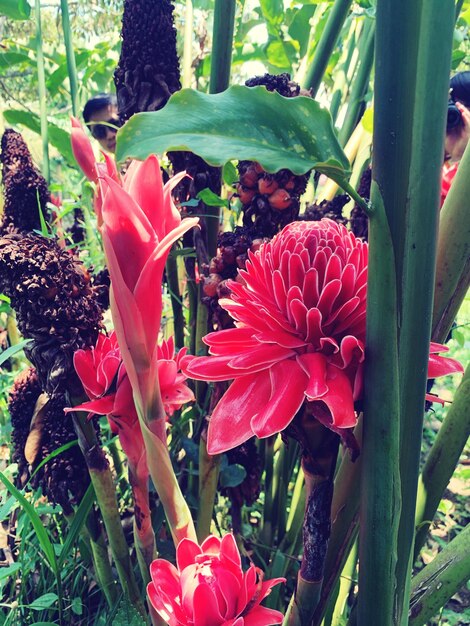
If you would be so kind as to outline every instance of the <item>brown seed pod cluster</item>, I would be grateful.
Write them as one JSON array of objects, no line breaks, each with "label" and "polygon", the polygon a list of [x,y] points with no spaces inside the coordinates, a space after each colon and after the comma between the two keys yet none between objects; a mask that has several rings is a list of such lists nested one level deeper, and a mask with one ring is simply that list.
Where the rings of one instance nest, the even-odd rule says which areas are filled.
[{"label": "brown seed pod cluster", "polygon": [[[266,172],[258,163],[251,161],[240,161],[238,165],[239,180],[234,189],[242,204],[243,225],[253,227],[263,236],[271,238],[285,226],[298,218],[300,207],[300,197],[305,191],[310,173],[299,176],[295,175],[287,169],[283,169],[273,174]],[[263,86],[269,91],[275,91],[285,97],[295,97],[301,95],[311,95],[307,92],[303,92],[298,84],[292,81],[289,74],[284,73],[276,76],[269,74],[249,79],[245,83],[248,87]]]},{"label": "brown seed pod cluster", "polygon": [[345,226],[348,224],[348,219],[343,216],[343,209],[350,199],[349,195],[343,194],[335,196],[331,201],[325,200],[318,204],[313,204],[307,207],[301,218],[308,221],[318,221],[324,218],[328,218]]},{"label": "brown seed pod cluster", "polygon": [[201,270],[203,275],[203,302],[208,306],[214,326],[219,329],[230,327],[234,324],[231,318],[218,304],[219,298],[228,296],[230,292],[228,285],[228,279],[237,279],[239,269],[244,269],[249,251],[255,252],[265,240],[255,230],[244,227],[236,227],[234,231],[224,233],[219,236],[217,254],[210,262],[208,266],[202,266]]},{"label": "brown seed pod cluster", "polygon": [[36,234],[18,235],[11,234],[0,239],[0,291],[10,297],[12,307],[16,311],[19,330],[25,338],[34,339],[26,348],[27,354],[37,370],[43,389],[51,396],[66,390],[82,389],[72,365],[73,354],[77,349],[94,345],[101,325],[102,311],[95,299],[88,272],[81,262],[67,251],[60,248],[56,240]]},{"label": "brown seed pod cluster", "polygon": [[274,174],[267,173],[258,163],[250,161],[240,161],[238,165],[239,181],[235,187],[236,193],[242,204],[243,224],[254,228],[264,236],[271,237],[278,232],[285,226],[298,218],[300,207],[300,196],[304,193],[308,180],[308,175],[297,176],[285,168]]},{"label": "brown seed pod cluster", "polygon": [[17,231],[28,232],[41,229],[39,208],[47,221],[49,213],[48,204],[51,200],[46,181],[34,164],[27,146],[20,134],[11,129],[6,129],[2,137],[0,161],[2,165],[2,179],[4,190],[4,213],[2,223],[0,227],[0,234]]},{"label": "brown seed pod cluster", "polygon": [[[13,461],[18,463],[17,485],[23,487],[41,461],[60,447],[76,439],[71,417],[63,412],[67,402],[62,395],[50,400],[43,394],[38,375],[34,368],[28,368],[18,375],[11,390],[8,405],[12,427]],[[78,446],[73,446],[51,459],[35,473],[30,483],[31,488],[36,489],[41,486],[44,495],[52,502],[60,504],[67,515],[73,513],[72,505],[80,502],[89,484],[89,475],[81,452]]]}]

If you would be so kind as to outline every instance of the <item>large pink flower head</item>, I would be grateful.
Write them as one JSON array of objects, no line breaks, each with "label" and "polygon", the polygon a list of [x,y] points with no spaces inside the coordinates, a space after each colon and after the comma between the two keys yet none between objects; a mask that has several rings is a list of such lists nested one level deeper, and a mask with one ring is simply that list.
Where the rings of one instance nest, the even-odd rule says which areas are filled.
[{"label": "large pink flower head", "polygon": [[214,536],[208,537],[200,546],[192,540],[184,539],[177,546],[177,568],[166,560],[158,559],[153,562],[150,569],[152,581],[147,588],[149,598],[156,611],[170,626],[268,626],[281,623],[283,618],[280,612],[260,606],[260,602],[268,595],[272,587],[286,579],[279,578],[262,582],[262,573],[252,564],[246,572],[242,571],[240,555],[233,535],[225,535],[221,540]]},{"label": "large pink flower head", "polygon": [[[231,297],[218,302],[235,320],[236,328],[208,334],[204,339],[211,357],[184,357],[182,367],[185,374],[197,379],[234,381],[213,412],[208,429],[208,449],[211,454],[220,453],[239,445],[254,435],[263,438],[279,432],[288,426],[305,400],[310,401],[314,416],[336,432],[356,426],[357,418],[353,404],[362,396],[366,317],[366,301],[368,246],[343,226],[327,219],[316,222],[297,222],[291,224],[254,254],[250,252],[245,271],[240,271],[241,282],[230,282]],[[432,360],[442,374],[460,370],[460,364],[435,355]]]}]

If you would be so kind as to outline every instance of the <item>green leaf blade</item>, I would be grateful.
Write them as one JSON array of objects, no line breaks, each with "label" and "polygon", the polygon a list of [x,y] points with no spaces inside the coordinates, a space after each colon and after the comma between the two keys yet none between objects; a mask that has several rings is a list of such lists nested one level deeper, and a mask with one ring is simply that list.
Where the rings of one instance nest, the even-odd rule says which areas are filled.
[{"label": "green leaf blade", "polygon": [[249,88],[241,86],[234,86],[219,94],[205,94],[185,88],[174,94],[165,107],[157,112],[136,114],[118,133],[117,158],[120,162],[130,157],[142,159],[155,152],[187,150],[196,153],[213,166],[223,166],[227,161],[237,159],[256,160],[270,173],[285,168],[300,176],[313,168],[338,181],[348,177],[350,165],[336,138],[329,113],[309,97],[286,98],[261,87]]}]

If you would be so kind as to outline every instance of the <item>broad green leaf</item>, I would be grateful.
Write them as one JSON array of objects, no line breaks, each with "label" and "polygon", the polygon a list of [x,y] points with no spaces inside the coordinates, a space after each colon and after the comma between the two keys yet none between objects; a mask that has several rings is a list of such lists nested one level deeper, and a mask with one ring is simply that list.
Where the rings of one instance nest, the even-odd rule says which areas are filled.
[{"label": "broad green leaf", "polygon": [[285,98],[274,92],[269,92],[263,87],[248,88],[241,86],[234,86],[219,94],[205,94],[188,89],[181,90],[172,96],[166,106],[159,111],[134,115],[117,134],[117,157],[120,162],[130,157],[143,159],[153,153],[162,153],[168,150],[187,150],[196,153],[212,165],[221,166],[233,159],[257,160],[267,172],[275,172],[286,167],[296,174],[303,174],[313,168],[340,183],[348,177],[350,165],[337,140],[329,113],[318,103],[309,97]]},{"label": "broad green leaf", "polygon": [[83,614],[83,606],[82,601],[79,597],[75,597],[74,599],[73,597],[71,604],[71,608],[72,612],[79,616]]},{"label": "broad green leaf", "polygon": [[[70,134],[49,121],[48,125],[49,141],[62,155],[68,165],[76,166],[76,162],[73,156],[70,139]],[[15,125],[20,124],[28,128],[34,132],[40,134],[40,117],[33,112],[10,109],[2,112],[7,123]]]},{"label": "broad green leaf", "polygon": [[35,599],[28,607],[34,610],[42,610],[50,608],[58,599],[57,594],[51,592],[43,595]]},{"label": "broad green leaf", "polygon": [[4,15],[12,19],[19,20],[25,20],[29,18],[31,10],[31,8],[27,1],[28,0],[0,0],[0,15]]},{"label": "broad green leaf", "polygon": [[4,363],[10,358],[18,352],[24,349],[25,346],[29,344],[33,340],[29,339],[25,339],[19,343],[8,348],[0,353],[0,367]]},{"label": "broad green leaf", "polygon": [[1,567],[0,570],[0,580],[13,575],[20,570],[22,566],[21,563],[19,563],[15,562],[6,567]]},{"label": "broad green leaf", "polygon": [[283,20],[284,6],[283,0],[260,0],[260,7],[264,18],[266,19],[268,27],[278,28],[282,24]]},{"label": "broad green leaf", "polygon": [[208,188],[206,188],[197,193],[197,198],[201,200],[208,206],[214,206],[219,207],[223,206],[228,207],[229,205],[228,200],[222,198],[218,195]]},{"label": "broad green leaf", "polygon": [[[9,515],[12,508],[16,503],[16,499],[12,496],[6,500],[2,505],[0,508],[0,522],[2,521]],[[0,577],[1,579],[1,574],[2,568],[0,568]]]},{"label": "broad green leaf", "polygon": [[225,184],[231,186],[238,181],[239,177],[235,165],[229,161],[224,165],[222,172],[222,177]]}]

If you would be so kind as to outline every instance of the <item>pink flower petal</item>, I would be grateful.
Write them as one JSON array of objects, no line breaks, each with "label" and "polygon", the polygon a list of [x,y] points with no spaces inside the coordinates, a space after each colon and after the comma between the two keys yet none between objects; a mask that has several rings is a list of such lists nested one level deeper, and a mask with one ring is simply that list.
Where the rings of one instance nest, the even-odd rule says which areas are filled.
[{"label": "pink flower petal", "polygon": [[462,373],[464,370],[463,366],[456,360],[452,358],[439,356],[436,354],[429,354],[428,371],[427,378],[435,378],[454,373]]},{"label": "pink flower petal", "polygon": [[197,555],[202,554],[203,550],[197,543],[187,538],[180,541],[177,547],[176,557],[178,568],[181,571],[188,566],[194,564]]},{"label": "pink flower petal", "polygon": [[243,376],[235,380],[216,407],[209,422],[207,445],[209,454],[216,454],[224,452],[237,446],[253,436],[251,421],[254,415],[261,410],[269,400],[271,393],[271,382],[268,370]]},{"label": "pink flower petal", "polygon": [[308,383],[305,389],[305,395],[309,400],[318,399],[325,395],[328,391],[328,386],[326,382],[327,374],[327,362],[325,356],[320,353],[307,353],[297,357],[297,360],[308,377]]},{"label": "pink flower petal", "polygon": [[244,626],[271,626],[279,624],[282,624],[283,616],[281,612],[264,607],[258,606],[250,611],[244,618]]},{"label": "pink flower petal", "polygon": [[72,128],[71,135],[71,139],[72,151],[79,166],[87,178],[93,182],[97,182],[97,173],[95,165],[96,160],[90,140],[87,135],[80,122],[76,118],[71,117]]},{"label": "pink flower petal", "polygon": [[193,599],[193,622],[194,626],[221,626],[224,620],[219,611],[217,600],[209,585],[205,583],[201,583],[195,588]]}]

